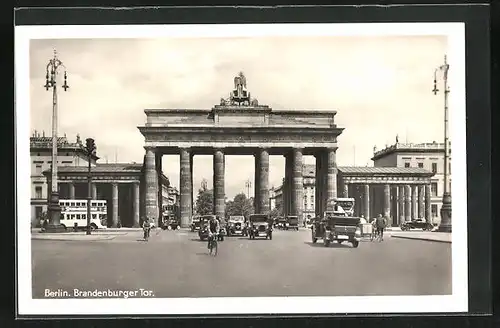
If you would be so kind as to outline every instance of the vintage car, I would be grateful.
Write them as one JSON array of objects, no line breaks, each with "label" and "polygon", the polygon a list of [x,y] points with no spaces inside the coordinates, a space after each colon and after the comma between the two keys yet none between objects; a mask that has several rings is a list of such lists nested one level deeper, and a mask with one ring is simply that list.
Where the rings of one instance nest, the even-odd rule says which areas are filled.
[{"label": "vintage car", "polygon": [[276,227],[281,230],[285,228],[286,222],[286,218],[282,217],[278,217],[276,218],[275,219],[275,227]]},{"label": "vintage car", "polygon": [[323,239],[324,246],[328,247],[333,240],[340,244],[345,241],[352,243],[353,248],[358,248],[361,237],[360,218],[341,215],[337,215],[332,212],[326,212],[322,218],[316,218],[311,226],[312,242],[316,243],[318,239]]},{"label": "vintage car", "polygon": [[191,229],[192,232],[197,231],[200,229],[201,225],[201,217],[199,216],[195,216],[192,218]]},{"label": "vintage car", "polygon": [[163,230],[175,230],[179,228],[180,227],[179,220],[177,219],[173,216],[168,216],[170,217],[165,217],[163,218],[162,227]]},{"label": "vintage car", "polygon": [[[198,232],[199,237],[202,241],[207,239],[209,235],[208,224],[209,224],[209,220],[213,217],[215,217],[215,215],[205,215],[200,218],[200,228]],[[220,228],[218,239],[219,241],[223,241],[226,234],[226,229],[223,222],[218,218],[217,219],[219,220]]]},{"label": "vintage car", "polygon": [[272,223],[269,215],[265,214],[253,214],[249,216],[249,222],[248,233],[250,239],[254,239],[257,237],[264,237],[268,239],[272,240]]},{"label": "vintage car", "polygon": [[428,222],[423,219],[417,219],[411,221],[403,222],[400,226],[401,230],[403,231],[407,231],[413,229],[422,229],[425,231],[429,231],[433,229],[435,227],[430,223]]},{"label": "vintage car", "polygon": [[299,230],[299,220],[297,216],[287,216],[286,219],[285,230]]},{"label": "vintage car", "polygon": [[228,221],[227,228],[227,236],[233,236],[238,235],[243,236],[247,236],[247,230],[244,216],[230,216]]}]

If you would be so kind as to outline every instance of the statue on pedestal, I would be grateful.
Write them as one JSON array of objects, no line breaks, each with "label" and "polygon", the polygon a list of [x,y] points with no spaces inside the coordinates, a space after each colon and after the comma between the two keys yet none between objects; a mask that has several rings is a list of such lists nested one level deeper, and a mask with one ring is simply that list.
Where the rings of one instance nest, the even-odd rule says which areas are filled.
[{"label": "statue on pedestal", "polygon": [[247,89],[246,78],[243,72],[239,72],[237,76],[234,77],[234,89],[230,93],[228,99],[222,98],[220,100],[220,106],[258,106],[258,100],[252,98],[250,93]]}]

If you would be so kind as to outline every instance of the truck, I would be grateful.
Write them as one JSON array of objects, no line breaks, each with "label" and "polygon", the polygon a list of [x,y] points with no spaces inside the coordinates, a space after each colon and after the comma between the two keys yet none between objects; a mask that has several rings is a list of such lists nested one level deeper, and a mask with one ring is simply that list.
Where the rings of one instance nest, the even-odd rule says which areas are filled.
[{"label": "truck", "polygon": [[361,237],[360,217],[352,217],[344,215],[338,215],[332,211],[328,211],[324,213],[323,217],[316,220],[313,223],[311,227],[312,231],[312,242],[316,243],[318,239],[323,239],[324,246],[326,247],[330,246],[331,242],[335,241],[340,244],[344,242],[350,242],[354,248],[358,248]]},{"label": "truck", "polygon": [[316,219],[311,226],[312,242],[316,243],[318,239],[323,239],[324,246],[329,247],[332,241],[336,241],[340,244],[344,242],[350,242],[354,248],[357,248],[362,237],[360,218],[353,215],[353,212],[355,200],[352,198],[333,198],[327,202],[327,211],[325,211],[321,217]]}]

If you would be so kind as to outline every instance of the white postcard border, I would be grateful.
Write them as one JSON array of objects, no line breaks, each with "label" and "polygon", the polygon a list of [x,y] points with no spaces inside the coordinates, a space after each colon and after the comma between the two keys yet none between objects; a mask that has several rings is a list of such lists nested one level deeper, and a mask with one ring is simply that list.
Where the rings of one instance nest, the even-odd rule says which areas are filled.
[{"label": "white postcard border", "polygon": [[[16,180],[17,184],[18,314],[23,315],[96,315],[113,314],[120,315],[163,314],[183,315],[212,314],[265,314],[270,312],[282,314],[303,313],[405,313],[428,312],[466,312],[468,308],[467,211],[465,68],[465,23],[362,23],[356,24],[298,24],[180,25],[41,26],[15,26],[15,80],[16,132]],[[126,38],[249,37],[286,36],[383,36],[448,35],[448,61],[451,67],[449,77],[450,84],[453,89],[450,93],[450,119],[453,154],[452,168],[453,220],[452,245],[452,295],[442,296],[384,296],[362,297],[307,297],[219,298],[117,299],[32,299],[31,235],[30,224],[30,167],[29,146],[30,118],[29,39],[94,38]]]}]

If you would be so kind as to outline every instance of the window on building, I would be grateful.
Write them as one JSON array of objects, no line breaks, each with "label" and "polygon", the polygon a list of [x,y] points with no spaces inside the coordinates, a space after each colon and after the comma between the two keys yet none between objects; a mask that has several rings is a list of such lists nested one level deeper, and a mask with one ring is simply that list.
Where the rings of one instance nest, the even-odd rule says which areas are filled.
[{"label": "window on building", "polygon": [[408,162],[404,163],[404,167],[407,168],[411,167],[410,166],[410,164],[411,163]]},{"label": "window on building", "polygon": [[437,172],[437,163],[432,163],[432,171],[435,175]]},{"label": "window on building", "polygon": [[43,207],[41,206],[36,206],[35,209],[35,217],[38,219],[40,219],[42,215],[43,211]]},{"label": "window on building", "polygon": [[35,173],[38,174],[42,174],[42,166],[43,165],[37,164],[35,169]]},{"label": "window on building", "polygon": [[431,183],[431,193],[433,197],[436,197],[438,194],[438,188],[437,183],[433,182],[435,183]]},{"label": "window on building", "polygon": [[449,163],[449,167],[448,172],[451,176],[451,163]]},{"label": "window on building", "polygon": [[35,198],[37,199],[41,199],[42,197],[42,187],[40,186],[36,186],[35,189]]},{"label": "window on building", "polygon": [[424,167],[424,163],[418,163],[418,168],[423,168]]},{"label": "window on building", "polygon": [[314,196],[310,196],[310,203],[313,204],[314,204]]},{"label": "window on building", "polygon": [[431,207],[431,211],[432,217],[437,217],[438,215],[437,211],[438,212],[437,206],[436,204],[432,204]]}]

